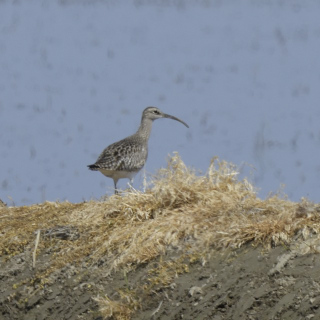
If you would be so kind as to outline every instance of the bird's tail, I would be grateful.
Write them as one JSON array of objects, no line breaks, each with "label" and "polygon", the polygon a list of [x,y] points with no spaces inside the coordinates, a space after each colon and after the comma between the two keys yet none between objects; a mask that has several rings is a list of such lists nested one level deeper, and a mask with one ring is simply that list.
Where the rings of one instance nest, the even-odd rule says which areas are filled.
[{"label": "bird's tail", "polygon": [[99,168],[100,167],[95,164],[90,164],[92,165],[88,165],[88,167],[90,170],[97,171]]}]

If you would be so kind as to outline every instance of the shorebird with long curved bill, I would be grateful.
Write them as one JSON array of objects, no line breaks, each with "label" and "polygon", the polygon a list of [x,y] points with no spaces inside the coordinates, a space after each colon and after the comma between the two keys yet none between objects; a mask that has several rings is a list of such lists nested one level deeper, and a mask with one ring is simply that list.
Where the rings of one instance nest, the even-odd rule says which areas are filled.
[{"label": "shorebird with long curved bill", "polygon": [[156,107],[147,107],[143,112],[140,126],[136,133],[124,139],[110,145],[104,149],[94,164],[88,165],[89,169],[95,171],[99,171],[106,176],[113,179],[114,182],[115,194],[118,193],[117,185],[118,179],[127,178],[130,180],[130,185],[132,185],[134,176],[142,169],[146,162],[148,154],[148,142],[150,135],[153,121],[157,119],[164,118],[172,119],[177,121],[189,128],[189,126],[183,121],[173,116],[164,113]]}]

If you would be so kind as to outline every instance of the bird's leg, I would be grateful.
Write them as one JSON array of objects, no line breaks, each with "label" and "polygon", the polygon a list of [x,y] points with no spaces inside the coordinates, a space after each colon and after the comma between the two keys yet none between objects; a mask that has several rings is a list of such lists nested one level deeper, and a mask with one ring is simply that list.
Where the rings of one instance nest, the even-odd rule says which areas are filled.
[{"label": "bird's leg", "polygon": [[115,181],[114,179],[114,186],[115,194],[118,194],[117,183],[116,179]]},{"label": "bird's leg", "polygon": [[133,178],[132,178],[130,179],[129,180],[128,185],[131,191],[134,191],[133,184]]}]

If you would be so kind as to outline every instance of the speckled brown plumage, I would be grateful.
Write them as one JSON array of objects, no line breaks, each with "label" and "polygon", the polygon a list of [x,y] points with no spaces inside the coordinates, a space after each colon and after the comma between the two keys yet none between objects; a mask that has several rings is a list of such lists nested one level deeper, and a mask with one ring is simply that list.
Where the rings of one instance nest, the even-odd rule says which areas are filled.
[{"label": "speckled brown plumage", "polygon": [[89,166],[90,169],[102,169],[120,171],[139,171],[144,165],[146,161],[148,153],[148,148],[146,144],[139,138],[139,136],[134,135],[127,138],[112,144],[103,150],[103,151],[98,158],[95,164]]},{"label": "speckled brown plumage", "polygon": [[148,107],[143,112],[140,127],[136,133],[124,139],[110,145],[104,149],[94,164],[88,166],[90,170],[99,171],[108,177],[114,179],[115,193],[117,193],[117,183],[120,178],[128,178],[132,184],[132,182],[135,175],[142,169],[146,162],[148,154],[148,142],[151,131],[153,121],[160,118],[169,118],[180,122],[188,127],[186,123],[175,117],[164,113],[155,107]]}]

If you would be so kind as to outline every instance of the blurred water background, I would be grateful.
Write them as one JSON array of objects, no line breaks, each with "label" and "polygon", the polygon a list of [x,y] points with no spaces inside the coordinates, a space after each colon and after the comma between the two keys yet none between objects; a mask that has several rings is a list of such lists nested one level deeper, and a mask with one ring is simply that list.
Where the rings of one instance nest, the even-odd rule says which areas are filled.
[{"label": "blurred water background", "polygon": [[[96,172],[90,172],[85,166],[94,162],[104,147],[135,132],[140,122],[142,109],[150,105],[155,105],[165,112],[180,118],[189,124],[190,130],[175,121],[166,119],[155,121],[149,145],[149,158],[144,171],[148,174],[166,166],[167,155],[177,150],[188,166],[206,172],[213,155],[240,166],[243,176],[248,176],[259,190],[259,196],[263,198],[285,185],[284,192],[293,200],[297,201],[303,196],[319,203],[320,176],[320,2],[288,0],[253,1],[245,0],[212,1],[208,0],[72,1],[44,0],[12,1],[1,0],[0,6],[0,198],[9,204],[24,205],[45,201],[66,200],[77,202],[113,193],[113,181]],[[141,174],[136,177],[134,187],[141,188],[143,178]],[[127,180],[120,180],[119,187],[125,189]]]}]

